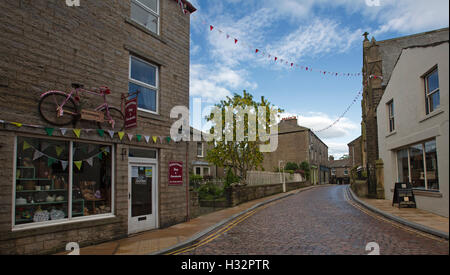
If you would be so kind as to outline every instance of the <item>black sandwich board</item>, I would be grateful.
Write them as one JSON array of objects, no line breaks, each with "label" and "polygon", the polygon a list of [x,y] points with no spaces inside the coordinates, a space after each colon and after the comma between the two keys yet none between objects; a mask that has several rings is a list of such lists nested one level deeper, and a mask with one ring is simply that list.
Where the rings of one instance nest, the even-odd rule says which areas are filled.
[{"label": "black sandwich board", "polygon": [[401,208],[417,208],[415,197],[412,186],[410,183],[396,183],[395,186],[394,194],[393,206],[395,205],[394,204],[398,204],[400,209]]}]

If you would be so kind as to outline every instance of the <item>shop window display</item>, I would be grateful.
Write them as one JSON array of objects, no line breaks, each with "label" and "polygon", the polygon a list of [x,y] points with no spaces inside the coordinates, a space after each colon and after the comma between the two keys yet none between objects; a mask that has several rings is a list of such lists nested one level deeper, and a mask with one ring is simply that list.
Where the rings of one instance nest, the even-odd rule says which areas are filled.
[{"label": "shop window display", "polygon": [[19,137],[17,141],[17,148],[15,206],[15,224],[18,225],[37,222],[45,222],[53,220],[68,219],[68,193],[69,171],[68,167],[69,159],[69,142],[43,140],[32,138],[21,138]]},{"label": "shop window display", "polygon": [[[107,214],[111,213],[111,185],[112,179],[111,166],[111,146],[81,143],[74,143],[74,170],[72,195],[73,193],[72,214],[73,217],[82,216],[88,216],[102,214]],[[84,203],[79,203],[80,199]]]},{"label": "shop window display", "polygon": [[[47,223],[102,214],[112,214],[112,146],[94,144],[80,143],[23,137],[17,137],[15,193],[15,200],[14,213],[16,226],[39,223]],[[69,168],[71,160],[73,164],[72,172]],[[70,151],[70,146],[73,146],[72,155]],[[72,188],[72,199],[69,192]],[[70,205],[72,210],[70,213]]]}]

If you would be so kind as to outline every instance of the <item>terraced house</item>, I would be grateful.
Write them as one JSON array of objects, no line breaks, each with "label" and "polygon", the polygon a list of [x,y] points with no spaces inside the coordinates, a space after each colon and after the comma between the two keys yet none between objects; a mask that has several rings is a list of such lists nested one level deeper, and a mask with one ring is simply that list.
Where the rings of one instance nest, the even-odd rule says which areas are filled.
[{"label": "terraced house", "polygon": [[[0,254],[44,254],[64,250],[68,242],[75,242],[82,246],[125,237],[133,233],[171,226],[189,219],[188,170],[188,144],[170,140],[170,110],[176,106],[189,106],[189,76],[190,14],[196,9],[187,1],[163,0],[80,0],[80,6],[68,6],[64,0],[34,0],[30,1],[0,1]],[[120,111],[123,100],[122,94],[138,92],[138,109],[124,109],[127,122],[125,126]],[[57,107],[45,107],[45,99],[59,98],[52,94],[46,97],[45,91],[59,91],[66,94],[75,89],[81,93],[74,95],[66,102],[55,100]],[[62,119],[72,115],[68,123],[50,124],[52,119]],[[103,96],[110,107],[94,108],[104,103]],[[137,117],[137,125],[129,124]],[[53,117],[43,114],[53,111]]]}]

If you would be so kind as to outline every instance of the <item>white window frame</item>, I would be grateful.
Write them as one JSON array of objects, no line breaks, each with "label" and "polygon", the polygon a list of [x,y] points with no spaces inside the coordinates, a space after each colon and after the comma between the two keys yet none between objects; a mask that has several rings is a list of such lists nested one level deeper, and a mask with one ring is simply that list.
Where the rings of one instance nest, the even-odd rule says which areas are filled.
[{"label": "white window frame", "polygon": [[[204,143],[198,142],[196,144],[196,153],[197,157],[202,158],[204,157]],[[201,151],[201,155],[198,154],[198,146],[200,143],[202,148]]]},{"label": "white window frame", "polygon": [[[13,182],[12,186],[13,190],[12,195],[12,214],[11,218],[12,230],[13,232],[18,231],[27,230],[57,226],[82,222],[100,220],[104,219],[115,218],[115,148],[113,144],[93,142],[89,141],[81,141],[81,143],[86,143],[103,145],[112,147],[111,148],[111,213],[95,215],[84,217],[72,217],[72,206],[73,172],[73,145],[74,141],[69,141],[69,162],[68,167],[69,171],[68,194],[68,218],[54,221],[50,220],[45,222],[41,222],[19,225],[15,225],[16,195],[16,183],[17,161],[17,147],[18,143],[17,140],[19,136],[16,136],[14,140],[14,151],[13,174]],[[43,137],[20,135],[20,137],[25,137],[52,140],[60,140]]]},{"label": "white window frame", "polygon": [[204,170],[207,169],[208,169],[208,174],[206,176],[211,176],[211,168],[208,166],[204,166],[206,167],[202,167],[202,173],[203,175],[201,176],[205,176],[205,175]]},{"label": "white window frame", "polygon": [[[193,167],[194,171],[194,174],[198,176],[202,176],[202,167],[200,166],[195,166]],[[197,174],[197,168],[200,168],[200,174]]]},{"label": "white window frame", "polygon": [[[133,3],[134,3],[141,7],[146,11],[157,17],[158,20],[157,25],[157,31],[155,34],[159,36],[160,34],[160,0],[157,0],[157,11],[152,10],[151,8],[142,3],[138,0],[131,0],[130,4]],[[131,18],[131,14],[130,14],[130,18],[135,22],[142,26],[153,33],[154,33],[153,31],[146,26],[139,22]]]},{"label": "white window frame", "polygon": [[[440,83],[438,83],[438,88],[432,91],[428,91],[429,85],[428,86],[429,77],[436,72],[439,78],[439,74],[438,67],[434,67],[434,68],[430,70],[431,71],[424,75],[425,87],[425,93],[426,101],[428,106],[426,106],[427,112],[426,114],[428,115],[433,113],[437,110],[439,109],[440,105],[435,109],[432,109],[431,103],[431,99],[433,95],[440,92]],[[440,94],[439,93],[439,96],[440,98]]]},{"label": "white window frame", "polygon": [[[153,111],[141,108],[138,108],[138,110],[144,112],[156,115],[159,115],[159,99],[160,95],[159,84],[159,66],[156,65],[146,61],[133,55],[130,55],[129,62],[129,77],[128,82],[145,87],[146,88],[151,89],[156,91],[156,111]],[[131,77],[132,61],[133,58],[148,65],[156,68],[155,86],[136,80]]]},{"label": "white window frame", "polygon": [[392,100],[387,103],[388,115],[388,131],[391,133],[395,132],[396,128],[395,123],[395,109],[394,100]]}]

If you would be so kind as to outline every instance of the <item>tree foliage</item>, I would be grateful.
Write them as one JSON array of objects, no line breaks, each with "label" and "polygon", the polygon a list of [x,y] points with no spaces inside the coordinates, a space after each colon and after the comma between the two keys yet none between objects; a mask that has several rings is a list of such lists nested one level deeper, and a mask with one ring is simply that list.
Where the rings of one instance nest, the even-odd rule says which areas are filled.
[{"label": "tree foliage", "polygon": [[[243,95],[234,94],[233,98],[229,97],[214,106],[222,111],[221,128],[222,132],[218,133],[214,132],[221,127],[212,127],[211,134],[221,134],[222,140],[214,140],[209,142],[213,148],[209,150],[206,157],[209,162],[221,167],[230,167],[233,171],[235,175],[239,175],[246,179],[247,171],[251,171],[261,167],[263,160],[263,155],[260,151],[259,127],[261,127],[258,123],[258,107],[262,107],[266,108],[266,124],[262,126],[266,129],[260,129],[267,132],[270,124],[271,112],[276,111],[281,114],[282,109],[277,109],[268,101],[263,96],[260,102],[255,101],[252,95],[244,90]],[[227,121],[226,110],[235,110],[239,108],[243,109],[247,108],[253,110],[256,114],[256,133],[254,127],[249,127],[249,118],[248,114],[240,115],[235,112],[232,115],[232,122]],[[237,137],[237,125],[243,122],[244,128],[244,140],[240,141]],[[205,118],[210,122],[214,122],[214,112]],[[253,141],[250,137],[256,135],[256,141]],[[227,141],[226,138],[232,136],[232,141]]]}]

